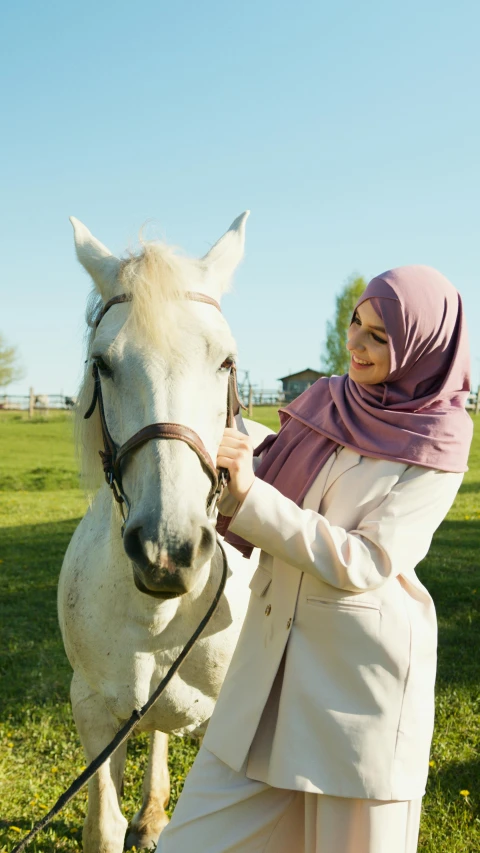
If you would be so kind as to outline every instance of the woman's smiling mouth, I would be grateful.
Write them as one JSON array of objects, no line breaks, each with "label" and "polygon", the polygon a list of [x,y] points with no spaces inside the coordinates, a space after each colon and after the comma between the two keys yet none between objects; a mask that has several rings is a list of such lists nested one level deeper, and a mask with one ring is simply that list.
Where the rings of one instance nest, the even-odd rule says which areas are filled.
[{"label": "woman's smiling mouth", "polygon": [[351,362],[354,368],[357,369],[363,369],[368,368],[374,366],[373,363],[364,361],[360,359],[357,357],[352,353]]}]

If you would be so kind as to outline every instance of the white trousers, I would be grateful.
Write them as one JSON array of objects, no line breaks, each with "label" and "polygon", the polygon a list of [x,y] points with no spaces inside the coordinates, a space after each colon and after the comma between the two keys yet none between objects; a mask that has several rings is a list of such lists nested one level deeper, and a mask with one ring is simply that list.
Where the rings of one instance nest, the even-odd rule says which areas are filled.
[{"label": "white trousers", "polygon": [[170,823],[162,832],[156,853],[416,853],[422,800],[388,802],[375,800],[344,798],[279,789],[246,777],[244,772],[235,772],[202,746],[188,776]]}]

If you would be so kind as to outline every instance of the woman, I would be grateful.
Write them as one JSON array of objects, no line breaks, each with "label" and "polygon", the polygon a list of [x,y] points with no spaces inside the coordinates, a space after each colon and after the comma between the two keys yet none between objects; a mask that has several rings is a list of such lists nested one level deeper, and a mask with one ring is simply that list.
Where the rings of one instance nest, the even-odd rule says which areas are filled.
[{"label": "woman", "polygon": [[262,549],[246,620],[208,730],[170,824],[156,848],[165,853],[412,853],[417,849],[421,799],[424,794],[433,724],[436,657],[436,621],[433,601],[415,574],[415,566],[427,555],[433,534],[452,504],[466,468],[473,427],[464,405],[470,386],[467,336],[459,294],[441,274],[429,267],[411,266],[390,271],[373,279],[356,306],[348,335],[351,363],[348,375],[321,379],[280,413],[282,428],[277,436],[269,436],[255,452],[259,464],[253,474],[251,444],[240,431],[226,429],[216,463],[230,471],[229,493],[220,504],[228,539],[248,556],[254,546]]}]

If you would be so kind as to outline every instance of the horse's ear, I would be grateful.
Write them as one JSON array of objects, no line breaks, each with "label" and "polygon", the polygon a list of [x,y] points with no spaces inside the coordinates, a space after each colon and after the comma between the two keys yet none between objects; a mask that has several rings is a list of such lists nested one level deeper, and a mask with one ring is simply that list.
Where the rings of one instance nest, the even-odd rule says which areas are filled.
[{"label": "horse's ear", "polygon": [[74,217],[69,217],[73,227],[76,252],[79,261],[91,276],[102,298],[106,302],[119,292],[118,278],[120,269],[120,261],[99,241],[94,237],[84,224]]},{"label": "horse's ear", "polygon": [[247,210],[235,219],[227,232],[221,237],[201,260],[209,278],[213,278],[221,293],[227,289],[230,279],[244,254],[245,234],[245,224],[250,212]]}]

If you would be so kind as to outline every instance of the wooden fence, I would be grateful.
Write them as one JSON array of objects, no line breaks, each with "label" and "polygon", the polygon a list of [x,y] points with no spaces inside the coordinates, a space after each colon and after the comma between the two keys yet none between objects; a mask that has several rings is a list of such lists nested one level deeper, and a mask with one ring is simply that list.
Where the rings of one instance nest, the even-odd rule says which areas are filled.
[{"label": "wooden fence", "polygon": [[30,418],[35,414],[46,413],[50,410],[63,410],[68,411],[74,409],[76,402],[76,397],[60,394],[36,394],[31,387],[28,395],[22,395],[0,394],[0,410],[19,411],[28,411]]},{"label": "wooden fence", "polygon": [[[36,394],[32,387],[28,395],[18,395],[0,394],[0,410],[21,411],[28,411],[31,418],[34,414],[46,413],[50,410],[73,410],[76,404],[76,397],[62,394]],[[260,389],[254,386],[244,386],[239,387],[239,396],[242,402],[247,408],[251,417],[254,406],[281,406],[286,404],[285,395],[281,389]],[[476,414],[480,412],[480,385],[476,392],[470,392],[467,402],[466,408]]]}]

